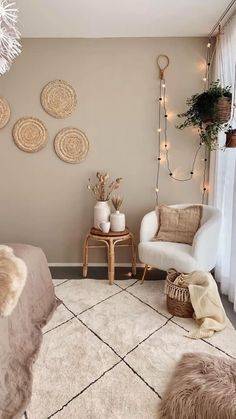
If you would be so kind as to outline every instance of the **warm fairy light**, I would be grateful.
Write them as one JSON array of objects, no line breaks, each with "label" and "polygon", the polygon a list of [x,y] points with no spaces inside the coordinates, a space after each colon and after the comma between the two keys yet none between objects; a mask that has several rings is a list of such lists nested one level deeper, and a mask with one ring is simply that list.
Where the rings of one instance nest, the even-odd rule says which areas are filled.
[{"label": "warm fairy light", "polygon": [[127,276],[130,277],[132,277],[132,272],[128,272]]},{"label": "warm fairy light", "polygon": [[194,127],[190,129],[192,130],[191,131],[193,135],[199,135],[199,133],[198,128]]},{"label": "warm fairy light", "polygon": [[[162,144],[161,142],[160,148],[162,151],[166,151],[167,147],[167,145],[164,141]],[[164,157],[164,152],[163,155]]]},{"label": "warm fairy light", "polygon": [[[167,164],[167,170],[170,178],[172,178],[172,183],[174,180],[181,181],[188,181],[192,180],[195,182],[200,174],[198,170],[195,169],[195,162],[199,152],[200,148],[204,143],[200,140],[199,145],[194,156],[193,164],[191,170],[186,172],[182,170],[181,174],[177,173],[180,170],[171,170],[170,166],[169,155],[169,150],[170,148],[169,137],[167,141],[167,128],[170,121],[168,120],[171,118],[176,118],[176,112],[170,112],[168,108],[168,96],[166,96],[166,84],[164,78],[160,81],[160,95],[158,99],[159,103],[159,118],[164,116],[163,126],[159,119],[159,128],[157,128],[158,138],[158,144],[159,150],[156,158],[158,162],[157,167],[157,180],[155,189],[156,195],[156,202],[158,202],[159,190],[158,186],[159,180],[160,166],[163,162]],[[208,55],[204,65],[202,62],[199,66],[202,73],[202,79],[205,84],[204,89],[205,91],[209,78],[209,68],[211,64],[209,54]],[[209,185],[205,183],[206,158],[200,159],[205,162],[204,167],[204,178],[202,183],[200,186],[202,193],[202,200],[204,203],[205,195],[209,189]],[[202,130],[192,127],[192,134],[198,135],[202,133]],[[210,48],[211,45],[209,41],[206,47]],[[148,270],[152,269],[149,265]],[[163,135],[159,134],[163,131]]]},{"label": "warm fairy light", "polygon": [[209,41],[207,44],[207,48],[210,48],[211,47],[211,43]]},{"label": "warm fairy light", "polygon": [[171,121],[176,117],[176,113],[178,112],[168,111],[168,113],[163,116],[167,119],[169,120],[167,121]]}]

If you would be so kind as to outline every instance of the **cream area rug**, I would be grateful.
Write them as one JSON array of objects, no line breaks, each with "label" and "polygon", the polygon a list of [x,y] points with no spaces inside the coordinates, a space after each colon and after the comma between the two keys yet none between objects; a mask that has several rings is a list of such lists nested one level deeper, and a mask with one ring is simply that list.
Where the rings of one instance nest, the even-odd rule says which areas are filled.
[{"label": "cream area rug", "polygon": [[24,416],[29,419],[158,419],[158,406],[169,379],[177,362],[184,352],[204,352],[236,359],[236,331],[229,322],[226,329],[217,333],[211,339],[193,340],[186,337],[187,332],[195,327],[194,320],[172,317],[167,311],[163,293],[164,281],[147,281],[142,285],[134,279],[115,281],[114,286],[109,286],[108,280],[80,279],[76,280],[54,280],[56,295],[63,301],[44,330],[44,338],[39,357],[34,366],[34,379],[32,400]]}]

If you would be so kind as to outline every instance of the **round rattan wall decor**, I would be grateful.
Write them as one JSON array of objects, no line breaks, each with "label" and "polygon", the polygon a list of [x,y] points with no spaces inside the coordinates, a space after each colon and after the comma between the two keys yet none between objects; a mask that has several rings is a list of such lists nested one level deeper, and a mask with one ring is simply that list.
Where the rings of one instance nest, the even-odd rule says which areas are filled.
[{"label": "round rattan wall decor", "polygon": [[79,163],[85,159],[88,153],[89,149],[89,142],[84,132],[77,128],[64,128],[57,134],[54,141],[54,145],[55,151],[58,157],[62,160],[68,163],[73,163],[71,164]]},{"label": "round rattan wall decor", "polygon": [[55,80],[48,83],[43,89],[41,93],[41,103],[44,110],[50,115],[56,118],[66,118],[72,113],[75,108],[77,104],[77,97],[76,93],[74,89],[70,84],[65,81],[61,80]]},{"label": "round rattan wall decor", "polygon": [[12,132],[14,141],[18,148],[19,148],[23,151],[30,153],[36,152],[40,150],[46,146],[47,142],[47,131],[42,121],[34,117],[23,117],[18,120],[15,124]]},{"label": "round rattan wall decor", "polygon": [[1,128],[5,127],[9,120],[10,116],[10,107],[8,102],[4,97],[0,97],[0,128]]}]

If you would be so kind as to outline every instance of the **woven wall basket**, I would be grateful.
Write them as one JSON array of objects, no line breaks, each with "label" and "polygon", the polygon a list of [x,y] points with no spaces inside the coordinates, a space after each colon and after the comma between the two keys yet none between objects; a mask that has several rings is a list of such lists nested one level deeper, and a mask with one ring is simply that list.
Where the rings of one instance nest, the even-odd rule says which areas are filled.
[{"label": "woven wall basket", "polygon": [[47,132],[46,128],[43,123],[43,122],[36,118],[32,117],[23,117],[16,122],[13,128],[12,132],[14,141],[18,148],[19,148],[23,151],[30,153],[36,152],[40,150],[46,146],[47,142]]},{"label": "woven wall basket", "polygon": [[4,97],[0,97],[0,128],[3,128],[8,123],[10,116],[10,107],[8,102]]},{"label": "woven wall basket", "polygon": [[77,102],[77,98],[76,93],[74,89],[70,84],[65,81],[61,80],[55,80],[48,83],[43,89],[41,93],[41,102],[42,106],[47,113],[52,116],[56,118],[66,118],[72,113],[76,106]]},{"label": "woven wall basket", "polygon": [[73,163],[71,164],[79,163],[85,159],[88,153],[89,149],[89,142],[85,134],[80,130],[76,128],[64,128],[57,134],[54,141],[54,145],[55,151],[59,158],[64,161],[68,163]]}]

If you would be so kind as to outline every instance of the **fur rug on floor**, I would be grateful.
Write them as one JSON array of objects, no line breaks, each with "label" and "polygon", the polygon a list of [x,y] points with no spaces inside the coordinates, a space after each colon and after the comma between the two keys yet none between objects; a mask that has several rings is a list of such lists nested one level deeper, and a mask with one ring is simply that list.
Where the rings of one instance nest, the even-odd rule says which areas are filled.
[{"label": "fur rug on floor", "polygon": [[25,284],[27,276],[27,268],[25,262],[19,258],[14,255],[12,248],[4,245],[0,245],[0,316],[4,317],[10,315],[16,306]]},{"label": "fur rug on floor", "polygon": [[218,419],[229,419],[236,418],[236,361],[228,358],[211,355],[204,353],[189,353],[183,355],[175,370],[169,386],[166,391],[160,406],[160,419],[187,419],[191,418]]}]

